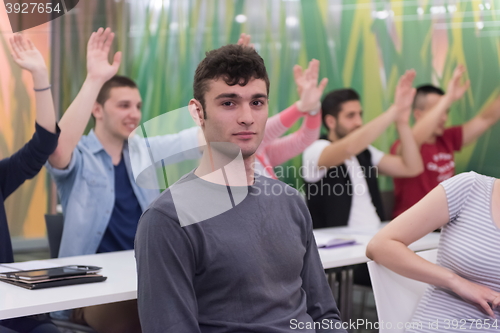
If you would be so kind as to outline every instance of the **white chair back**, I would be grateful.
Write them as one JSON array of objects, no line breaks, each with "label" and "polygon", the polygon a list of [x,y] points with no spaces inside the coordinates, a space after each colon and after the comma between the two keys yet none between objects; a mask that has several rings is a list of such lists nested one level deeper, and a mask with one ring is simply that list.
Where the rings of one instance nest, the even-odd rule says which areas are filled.
[{"label": "white chair back", "polygon": [[[428,286],[428,284],[404,277],[371,260],[368,265],[377,311],[379,324],[383,323],[379,329],[379,333],[383,333],[387,332],[394,333],[405,332],[405,324],[410,325],[412,317],[420,300]],[[437,249],[417,252],[418,255],[431,262],[435,263],[437,256]]]}]

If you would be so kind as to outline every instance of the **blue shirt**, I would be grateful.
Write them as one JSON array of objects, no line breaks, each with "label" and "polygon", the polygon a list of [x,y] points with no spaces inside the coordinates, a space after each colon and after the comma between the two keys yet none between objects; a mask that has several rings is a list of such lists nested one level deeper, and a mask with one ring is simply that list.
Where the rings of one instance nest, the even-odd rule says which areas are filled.
[{"label": "blue shirt", "polygon": [[[52,167],[49,163],[45,164],[49,172],[55,180],[65,219],[62,238],[60,246],[59,257],[63,257],[90,254],[96,253],[109,223],[115,204],[115,178],[112,160],[92,130],[87,136],[83,136],[73,152],[71,160],[67,168],[62,170]],[[125,143],[123,151],[123,157],[129,181],[143,212],[159,194],[159,190],[139,187],[134,180],[129,154],[129,145]],[[189,147],[198,147],[197,136],[199,127],[195,127],[176,134],[161,136],[154,143],[166,152],[184,145],[187,141]],[[202,154],[192,149],[185,154],[176,155],[178,161],[199,158]]]},{"label": "blue shirt", "polygon": [[134,240],[139,219],[142,213],[141,207],[136,197],[128,177],[123,157],[123,155],[118,165],[114,166],[115,180],[115,205],[109,223],[97,252],[100,253],[116,251],[129,250],[134,249]]}]

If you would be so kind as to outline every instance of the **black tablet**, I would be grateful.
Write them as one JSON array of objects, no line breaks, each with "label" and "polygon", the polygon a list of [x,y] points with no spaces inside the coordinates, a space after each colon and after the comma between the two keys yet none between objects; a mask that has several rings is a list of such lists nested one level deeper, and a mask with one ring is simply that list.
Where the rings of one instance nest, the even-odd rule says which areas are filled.
[{"label": "black tablet", "polygon": [[29,281],[44,280],[63,277],[76,276],[89,274],[98,272],[102,267],[90,266],[69,265],[69,266],[56,267],[52,268],[21,271],[8,272],[0,273],[0,277]]}]

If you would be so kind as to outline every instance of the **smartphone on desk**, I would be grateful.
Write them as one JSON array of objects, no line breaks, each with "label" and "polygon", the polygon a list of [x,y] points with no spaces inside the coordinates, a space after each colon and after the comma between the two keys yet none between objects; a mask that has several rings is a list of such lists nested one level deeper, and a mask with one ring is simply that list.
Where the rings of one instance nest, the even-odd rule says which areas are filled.
[{"label": "smartphone on desk", "polygon": [[93,274],[101,270],[101,267],[93,266],[70,265],[52,268],[20,271],[8,272],[0,273],[0,277],[28,281],[34,281],[51,279],[65,277],[85,275],[89,274]]}]

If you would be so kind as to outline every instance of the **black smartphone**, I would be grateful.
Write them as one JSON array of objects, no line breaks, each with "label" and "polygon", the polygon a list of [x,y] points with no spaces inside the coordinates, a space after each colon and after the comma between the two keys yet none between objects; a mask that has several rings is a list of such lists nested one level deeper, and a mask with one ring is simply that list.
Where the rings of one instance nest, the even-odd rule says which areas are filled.
[{"label": "black smartphone", "polygon": [[92,274],[98,272],[102,267],[91,266],[75,265],[67,265],[69,266],[56,267],[52,268],[31,270],[8,272],[0,273],[0,277],[30,281],[44,280],[53,278],[57,278],[69,276],[76,276],[81,275]]}]

